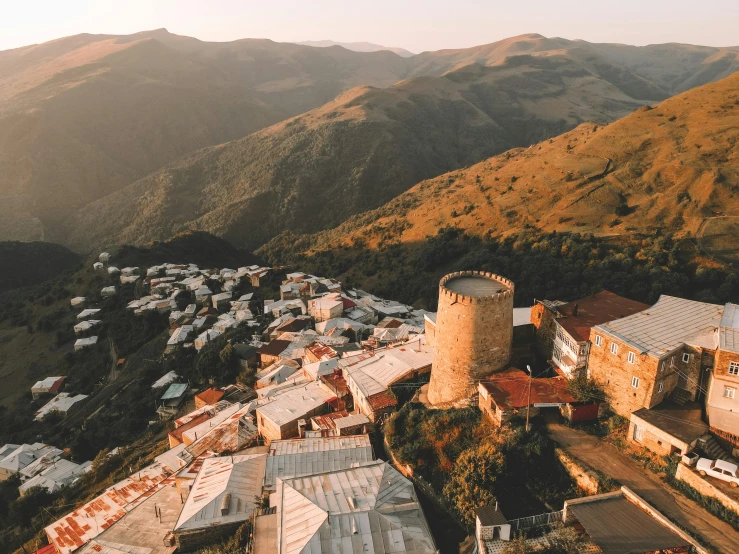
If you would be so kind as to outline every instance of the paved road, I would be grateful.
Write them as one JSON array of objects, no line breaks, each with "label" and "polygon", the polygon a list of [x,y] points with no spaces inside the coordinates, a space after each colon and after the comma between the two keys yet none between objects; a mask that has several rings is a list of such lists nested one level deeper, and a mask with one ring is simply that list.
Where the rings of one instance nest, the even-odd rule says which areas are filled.
[{"label": "paved road", "polygon": [[582,431],[572,429],[559,423],[548,423],[547,427],[551,436],[564,450],[623,485],[627,486],[671,520],[690,532],[701,537],[710,543],[714,551],[724,554],[739,554],[739,533],[728,524],[712,515],[699,505],[672,489],[655,475],[642,467],[611,444],[600,440]]}]

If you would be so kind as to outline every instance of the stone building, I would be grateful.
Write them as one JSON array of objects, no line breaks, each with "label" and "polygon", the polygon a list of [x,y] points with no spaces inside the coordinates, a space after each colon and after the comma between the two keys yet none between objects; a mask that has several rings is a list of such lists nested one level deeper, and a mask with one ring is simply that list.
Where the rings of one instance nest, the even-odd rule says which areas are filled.
[{"label": "stone building", "polygon": [[427,398],[433,405],[453,402],[468,397],[475,392],[478,380],[506,367],[510,358],[513,327],[513,306],[514,284],[509,280],[494,274],[475,271],[451,273],[442,279],[439,286],[439,299],[433,342],[434,358]]},{"label": "stone building", "polygon": [[712,371],[708,373],[706,388],[706,410],[707,418],[713,432],[721,439],[729,443],[733,449],[739,448],[739,310],[736,304],[727,304],[724,309],[718,332],[718,349]]},{"label": "stone building", "polygon": [[717,330],[725,307],[663,295],[654,306],[630,316],[592,327],[590,339],[592,344],[588,364],[588,372],[604,389],[612,409],[622,416],[629,417],[631,413],[642,408],[650,409],[669,397],[682,404],[695,399],[699,390],[705,390],[705,370],[712,367],[718,345]]},{"label": "stone building", "polygon": [[645,304],[628,299],[607,291],[602,291],[595,294],[566,303],[555,301],[537,301],[531,312],[531,321],[536,330],[536,345],[540,355],[551,361],[566,377],[573,377],[578,371],[586,369],[591,346],[590,339],[590,331],[593,326],[634,314],[649,307]]}]

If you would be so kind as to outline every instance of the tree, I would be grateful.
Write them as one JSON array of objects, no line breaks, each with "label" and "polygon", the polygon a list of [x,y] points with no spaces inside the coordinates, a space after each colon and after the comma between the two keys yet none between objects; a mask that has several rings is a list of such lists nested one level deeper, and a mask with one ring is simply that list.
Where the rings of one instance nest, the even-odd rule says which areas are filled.
[{"label": "tree", "polygon": [[443,490],[444,497],[467,525],[473,525],[475,517],[475,509],[487,505],[494,504],[496,499],[493,493],[499,476],[503,474],[505,467],[505,459],[501,453],[498,445],[491,440],[487,440],[478,446],[467,449],[459,457],[453,467],[449,481],[445,486]]},{"label": "tree", "polygon": [[516,538],[510,541],[505,547],[502,552],[502,554],[531,554],[535,551],[532,545],[528,543],[524,535],[519,534]]}]

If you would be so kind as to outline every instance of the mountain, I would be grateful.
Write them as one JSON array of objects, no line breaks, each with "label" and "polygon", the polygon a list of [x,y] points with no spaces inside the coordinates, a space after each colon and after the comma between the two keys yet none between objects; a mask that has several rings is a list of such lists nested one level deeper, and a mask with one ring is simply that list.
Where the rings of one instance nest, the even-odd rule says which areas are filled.
[{"label": "mountain", "polygon": [[361,87],[348,91],[322,107],[234,142],[200,151],[78,211],[66,242],[81,250],[120,241],[133,243],[165,238],[183,229],[201,229],[254,249],[282,231],[311,232],[335,226],[353,214],[381,205],[422,179],[473,163],[516,146],[529,145],[590,120],[606,123],[643,105],[604,79],[564,57],[517,56],[491,68],[473,64],[438,77],[413,78],[384,89]]},{"label": "mountain", "polygon": [[343,48],[357,52],[365,52],[388,51],[392,52],[402,57],[407,58],[415,55],[415,54],[405,49],[396,47],[388,47],[367,42],[338,42],[330,40],[320,40],[316,41],[305,41],[299,42],[296,44],[314,47],[324,47],[339,46]]},{"label": "mountain", "polygon": [[725,79],[686,92],[654,106],[647,106],[609,125],[583,124],[568,132],[525,149],[514,149],[467,168],[421,182],[382,207],[350,218],[337,228],[302,238],[288,232],[257,251],[273,263],[291,263],[307,267],[311,259],[327,261],[340,272],[363,266],[350,261],[359,251],[373,254],[373,273],[391,253],[413,265],[413,252],[419,253],[444,229],[480,239],[514,237],[521,233],[574,233],[629,240],[669,234],[693,241],[702,265],[709,267],[739,260],[739,152],[739,72]]},{"label": "mountain", "polygon": [[[0,53],[0,239],[44,239],[81,248],[93,240],[71,242],[67,237],[79,234],[72,213],[94,209],[91,203],[110,196],[171,164],[180,168],[205,155],[201,150],[252,135],[244,144],[252,144],[267,135],[293,153],[283,185],[269,194],[297,197],[286,190],[305,186],[293,177],[314,174],[313,163],[327,167],[321,156],[316,163],[311,152],[334,152],[333,136],[363,150],[379,142],[378,127],[368,139],[365,125],[352,127],[348,135],[330,132],[320,143],[285,144],[273,130],[259,136],[253,133],[338,100],[337,96],[357,86],[387,89],[400,102],[392,85],[420,87],[402,107],[431,120],[432,136],[454,143],[443,150],[469,149],[452,157],[446,152],[426,163],[428,146],[415,147],[417,134],[410,133],[410,142],[381,144],[373,162],[380,167],[379,154],[390,150],[387,167],[394,167],[393,157],[404,149],[414,170],[402,169],[400,178],[380,175],[379,191],[358,209],[377,206],[416,181],[476,161],[510,146],[526,145],[590,118],[605,122],[624,114],[623,107],[661,100],[679,91],[723,77],[738,69],[737,48],[713,48],[675,44],[636,47],[524,35],[473,48],[423,53],[405,58],[389,51],[357,52],[338,47],[319,48],[252,38],[224,43],[205,42],[161,29],[124,36],[84,34]],[[325,188],[320,197],[345,187],[344,175],[369,177],[366,155],[354,154],[320,177]],[[438,119],[465,123],[465,116],[430,112],[452,93],[454,105],[477,114],[476,128],[451,132],[451,122],[438,132]],[[549,62],[561,66],[547,83],[525,76],[521,99],[513,93],[520,77],[511,68],[519,63],[522,75]],[[284,159],[260,147],[243,150],[245,165],[285,166]],[[355,203],[364,200],[361,194],[327,218],[303,226],[308,231],[336,224],[339,216],[356,212]],[[212,210],[198,205],[193,211],[168,224],[180,230]],[[240,177],[232,171],[228,179],[241,182],[250,193],[272,185],[262,180],[255,184],[250,173]],[[270,223],[249,245],[287,226]],[[496,133],[478,133],[486,116]],[[449,94],[449,82],[474,75]],[[519,134],[502,119],[525,122]],[[530,96],[538,82],[543,93],[534,103]],[[221,232],[216,224],[203,222],[199,227]],[[508,74],[508,80],[491,76],[497,71]],[[146,232],[143,241],[164,234]],[[470,142],[469,134],[477,134],[483,141]],[[202,178],[213,182],[213,175],[205,171]],[[422,110],[413,104],[424,97]],[[258,162],[251,155],[269,156]],[[230,146],[217,151],[235,152]]]},{"label": "mountain", "polygon": [[81,257],[61,245],[43,242],[23,242],[8,241],[0,243],[0,293],[15,288],[35,285],[59,276],[64,271],[76,268],[81,262]]},{"label": "mountain", "polygon": [[0,216],[0,238],[57,238],[60,223],[69,213],[132,182],[197,149],[239,138],[266,126],[324,104],[346,89],[362,84],[389,86],[405,76],[407,69],[404,60],[391,52],[360,53],[338,48],[321,49],[262,40],[243,40],[225,43],[210,43],[171,34],[163,29],[126,36],[78,35],[42,44],[0,52]]}]

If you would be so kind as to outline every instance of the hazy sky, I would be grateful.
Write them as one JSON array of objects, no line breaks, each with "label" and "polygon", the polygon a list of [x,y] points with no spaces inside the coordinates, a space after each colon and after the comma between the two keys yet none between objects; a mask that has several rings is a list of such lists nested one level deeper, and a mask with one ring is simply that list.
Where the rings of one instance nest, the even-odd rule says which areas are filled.
[{"label": "hazy sky", "polygon": [[519,34],[535,32],[543,35],[602,42],[619,42],[639,45],[664,42],[680,42],[719,46],[739,44],[739,0],[527,0],[393,0],[338,1],[330,0],[207,0],[0,0],[0,50],[36,43],[83,32],[123,34],[163,27],[174,33],[192,36],[205,40],[224,41],[242,38],[267,38],[284,42],[307,40],[365,41],[406,48],[414,52],[479,45]]}]

